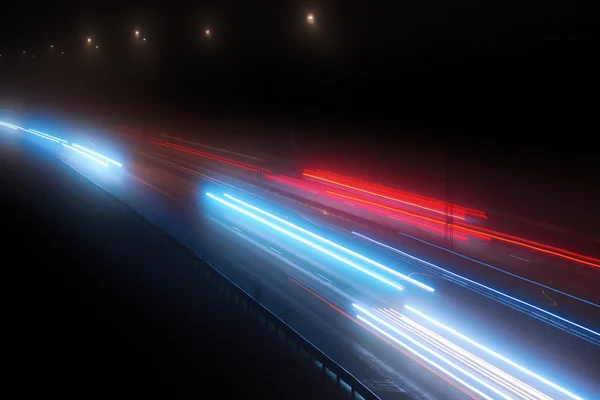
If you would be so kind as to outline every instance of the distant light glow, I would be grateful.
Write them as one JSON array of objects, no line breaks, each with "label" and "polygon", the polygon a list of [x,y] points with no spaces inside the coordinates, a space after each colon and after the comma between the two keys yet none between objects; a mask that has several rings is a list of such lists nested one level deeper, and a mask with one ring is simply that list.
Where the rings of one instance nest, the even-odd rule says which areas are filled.
[{"label": "distant light glow", "polygon": [[100,158],[113,164],[117,166],[122,167],[122,164],[115,161],[103,155],[93,151],[85,147],[73,143],[73,147],[75,147],[88,153]]},{"label": "distant light glow", "polygon": [[97,44],[96,46],[95,46],[97,50],[99,47]]},{"label": "distant light glow", "polygon": [[311,13],[307,15],[307,19],[308,23],[313,24],[314,24],[315,20],[315,18],[313,14]]},{"label": "distant light glow", "polygon": [[136,37],[137,35],[138,37],[140,33],[137,29],[135,32]]},{"label": "distant light glow", "polygon": [[444,325],[411,306],[405,304],[405,308],[413,312],[442,329],[453,334],[458,337],[464,340],[470,344],[505,362],[515,368],[527,374],[576,400],[583,400],[582,398],[555,384],[525,368],[505,357],[486,347],[462,334],[455,330]]},{"label": "distant light glow", "polygon": [[32,133],[36,133],[53,139],[63,143],[67,143],[67,141],[59,138],[34,129],[29,129]]},{"label": "distant light glow", "polygon": [[52,45],[50,45],[50,48],[54,48],[54,46]]},{"label": "distant light glow", "polygon": [[210,193],[206,193],[207,196],[219,202],[228,206],[233,209],[254,219],[278,231],[327,255],[382,282],[400,291],[404,291],[404,287],[361,266],[333,252],[314,243],[267,220],[249,211],[229,202]]},{"label": "distant light glow", "polygon": [[509,295],[470,279],[462,276],[438,266],[434,264],[416,257],[383,243],[356,232],[351,232],[353,234],[387,249],[424,264],[450,275],[483,288],[501,296],[517,302],[535,310],[579,328],[596,336],[600,337],[600,333],[562,317],[547,311],[541,308]]},{"label": "distant light glow", "polygon": [[87,39],[88,44],[89,42],[90,44],[92,40],[89,36]]},{"label": "distant light glow", "polygon": [[211,34],[211,30],[210,29],[206,29],[205,31],[205,35],[208,36],[212,35]]},{"label": "distant light glow", "polygon": [[80,149],[75,148],[64,143],[61,143],[63,146],[67,148],[85,156],[106,167],[108,167],[108,164],[103,161],[96,158],[89,154],[79,150]]},{"label": "distant light glow", "polygon": [[381,269],[402,279],[410,282],[430,292],[434,292],[433,288],[418,281],[395,270],[353,251],[334,242],[313,233],[274,215],[227,194],[224,194],[224,196],[257,212],[305,234],[313,238],[329,245],[347,254],[349,254],[357,258]]},{"label": "distant light glow", "polygon": [[146,41],[146,38],[143,38],[143,41]]}]

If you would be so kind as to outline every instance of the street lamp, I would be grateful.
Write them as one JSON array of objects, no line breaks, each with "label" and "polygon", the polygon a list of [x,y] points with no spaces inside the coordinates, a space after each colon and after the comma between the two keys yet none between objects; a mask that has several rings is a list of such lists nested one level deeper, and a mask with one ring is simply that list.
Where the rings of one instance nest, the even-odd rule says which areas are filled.
[{"label": "street lamp", "polygon": [[94,47],[97,49],[100,47],[97,45]]},{"label": "street lamp", "polygon": [[146,38],[143,38],[143,41],[146,41]]},{"label": "street lamp", "polygon": [[139,36],[140,32],[137,30],[136,29],[135,34],[136,37]]},{"label": "street lamp", "polygon": [[50,48],[54,48],[54,46],[52,45],[50,45]]},{"label": "street lamp", "polygon": [[315,18],[313,14],[311,13],[307,15],[307,22],[310,24],[314,24],[315,20]]},{"label": "street lamp", "polygon": [[211,33],[210,29],[206,29],[205,31],[205,35],[208,37],[212,36],[211,35]]},{"label": "street lamp", "polygon": [[87,42],[88,44],[92,42],[92,40],[89,36],[87,39]]}]

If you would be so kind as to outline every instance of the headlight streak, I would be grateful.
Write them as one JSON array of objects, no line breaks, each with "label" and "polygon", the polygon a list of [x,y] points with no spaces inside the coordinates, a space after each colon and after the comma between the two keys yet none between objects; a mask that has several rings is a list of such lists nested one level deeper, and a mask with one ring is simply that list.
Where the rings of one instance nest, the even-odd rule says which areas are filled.
[{"label": "headlight streak", "polygon": [[512,300],[543,313],[549,316],[579,328],[600,338],[600,333],[571,321],[538,307],[494,289],[472,280],[454,273],[436,265],[416,257],[370,238],[356,232],[351,232],[355,235],[365,239],[397,253],[426,265],[462,280],[483,288],[501,296]]},{"label": "headlight streak", "polygon": [[37,133],[31,130],[25,129],[23,129],[24,131],[32,134],[47,140],[57,143],[61,143],[60,141],[51,137],[49,137],[45,135]]},{"label": "headlight streak", "polygon": [[31,129],[27,130],[31,133],[34,133],[42,135],[50,138],[62,143],[68,143],[66,140],[41,132],[37,130]]},{"label": "headlight streak", "polygon": [[113,164],[119,167],[122,167],[122,164],[115,161],[109,158],[91,150],[77,144],[73,143],[73,147],[75,147],[88,153],[100,158]]},{"label": "headlight streak", "polygon": [[528,399],[551,400],[551,397],[528,385],[486,361],[480,358],[412,320],[406,317],[393,309],[383,309],[376,312],[440,350],[459,360],[480,374],[506,388],[517,395]]},{"label": "headlight streak", "polygon": [[526,374],[576,400],[583,400],[582,398],[548,380],[516,363],[511,360],[492,350],[471,339],[457,331],[437,321],[420,311],[409,305],[405,305],[405,308],[430,322],[436,326],[458,337],[472,345],[497,358]]},{"label": "headlight streak", "polygon": [[63,144],[61,145],[69,149],[85,156],[106,167],[108,167],[108,164],[103,161],[96,158],[89,154],[82,151],[78,149],[68,145],[64,143],[60,143]]},{"label": "headlight streak", "polygon": [[[485,387],[507,400],[513,400],[512,398],[488,383],[484,381],[455,363],[426,346],[422,344],[379,318],[368,311],[353,303],[353,307],[354,307],[371,318],[392,331],[434,356],[453,368]],[[393,338],[389,333],[387,337]]]},{"label": "headlight streak", "polygon": [[296,240],[324,253],[337,260],[374,278],[400,291],[405,291],[404,287],[386,278],[374,273],[351,261],[300,236],[266,220],[263,218],[253,213],[214,195],[210,193],[206,193],[207,196],[227,206],[280,232]]},{"label": "headlight streak", "polygon": [[23,129],[15,125],[0,121],[0,125],[16,130],[19,129]]},{"label": "headlight streak", "polygon": [[224,196],[257,212],[305,234],[313,238],[329,245],[337,249],[353,256],[361,260],[379,268],[430,292],[434,292],[434,289],[410,277],[400,273],[388,267],[351,250],[300,227],[274,215],[227,194],[224,194]]},{"label": "headlight streak", "polygon": [[492,398],[481,391],[460,378],[437,363],[406,344],[374,324],[370,321],[360,315],[357,315],[357,319],[402,347],[449,377],[483,398],[487,400],[493,400]]}]

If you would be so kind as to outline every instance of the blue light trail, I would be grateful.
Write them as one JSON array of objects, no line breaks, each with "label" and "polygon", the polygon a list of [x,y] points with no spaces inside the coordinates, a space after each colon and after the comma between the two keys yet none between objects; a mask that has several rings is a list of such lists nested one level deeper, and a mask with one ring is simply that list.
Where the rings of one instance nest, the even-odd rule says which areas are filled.
[{"label": "blue light trail", "polygon": [[388,245],[380,242],[356,232],[352,232],[353,234],[387,249],[419,262],[460,279],[485,289],[499,295],[524,305],[535,310],[579,328],[600,338],[600,333],[562,317],[547,311],[541,308],[509,295],[487,286],[452,272],[429,262],[418,258]]},{"label": "blue light trail", "polygon": [[337,254],[314,243],[269,221],[249,211],[229,202],[210,193],[206,193],[207,196],[235,210],[260,222],[278,231],[327,255],[380,281],[400,291],[404,291],[404,287],[361,266]]},{"label": "blue light trail", "polygon": [[73,147],[75,147],[88,153],[98,157],[113,164],[117,166],[122,167],[122,164],[115,161],[109,158],[91,150],[77,144],[73,143]]},{"label": "blue light trail", "polygon": [[274,215],[227,194],[224,194],[224,196],[259,213],[275,220],[320,241],[334,247],[335,248],[381,269],[402,279],[410,282],[430,292],[434,292],[433,288],[388,267],[351,250],[300,227]]},{"label": "blue light trail", "polygon": [[63,146],[69,149],[85,156],[106,167],[108,167],[108,164],[101,160],[97,159],[89,154],[79,150],[64,143],[61,143]]}]

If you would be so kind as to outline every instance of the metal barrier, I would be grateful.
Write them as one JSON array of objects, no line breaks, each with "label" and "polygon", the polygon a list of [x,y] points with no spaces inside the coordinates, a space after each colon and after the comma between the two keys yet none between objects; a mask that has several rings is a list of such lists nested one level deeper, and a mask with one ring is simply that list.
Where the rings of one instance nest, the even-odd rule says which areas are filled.
[{"label": "metal barrier", "polygon": [[249,316],[255,318],[264,329],[283,341],[293,349],[298,357],[304,359],[310,364],[315,365],[320,369],[323,381],[328,381],[335,385],[340,396],[354,399],[379,400],[378,396],[369,389],[350,373],[330,358],[240,287],[229,279],[192,250],[179,242],[166,232],[152,223],[145,217],[123,202],[96,183],[82,175],[68,165],[64,164],[69,173],[78,181],[82,181],[90,193],[99,195],[110,203],[115,208],[129,216],[133,221],[159,238],[191,265],[200,277],[211,283],[226,299],[237,305]]}]

